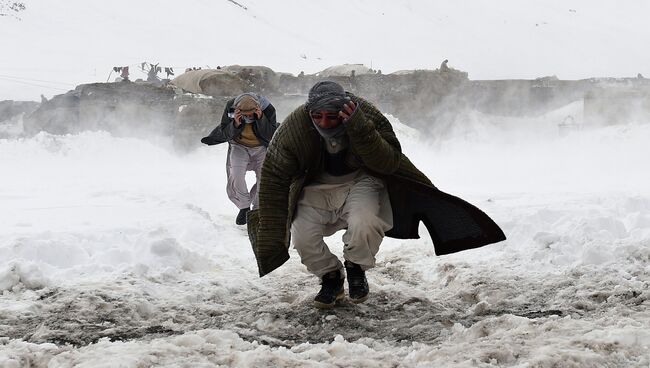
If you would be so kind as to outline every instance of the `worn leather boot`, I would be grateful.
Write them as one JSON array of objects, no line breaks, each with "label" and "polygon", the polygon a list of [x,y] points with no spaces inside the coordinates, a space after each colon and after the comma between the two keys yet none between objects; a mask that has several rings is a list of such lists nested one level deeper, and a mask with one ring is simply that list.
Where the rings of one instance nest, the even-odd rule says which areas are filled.
[{"label": "worn leather boot", "polygon": [[315,308],[326,309],[333,308],[336,302],[344,298],[344,283],[339,270],[331,271],[322,277],[321,285],[321,289],[314,299]]},{"label": "worn leather boot", "polygon": [[348,284],[350,300],[354,303],[361,303],[367,300],[369,292],[369,288],[365,274],[365,271],[357,264],[346,260],[344,263],[347,275]]}]

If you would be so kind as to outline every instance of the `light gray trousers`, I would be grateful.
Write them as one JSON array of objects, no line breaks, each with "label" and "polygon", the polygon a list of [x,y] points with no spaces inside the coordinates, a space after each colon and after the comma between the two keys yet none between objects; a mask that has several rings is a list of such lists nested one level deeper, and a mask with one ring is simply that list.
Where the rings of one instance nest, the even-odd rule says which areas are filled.
[{"label": "light gray trousers", "polygon": [[[255,210],[258,206],[258,197],[257,193],[259,180],[260,180],[262,166],[267,150],[265,146],[249,147],[230,141],[226,164],[227,180],[226,192],[229,198],[239,209],[248,208],[252,205]],[[246,182],[246,171],[254,171],[256,176],[256,182],[249,191]]]},{"label": "light gray trousers", "polygon": [[375,264],[375,258],[386,231],[392,228],[392,215],[386,189],[382,180],[363,173],[347,183],[329,184],[320,183],[306,186],[298,203],[297,212],[291,227],[291,232],[294,248],[298,251],[302,262],[310,272],[320,277],[329,272],[339,269],[344,276],[344,268],[340,260],[331,253],[322,237],[331,235],[339,230],[347,228],[342,238],[344,245],[343,254],[345,259],[358,264],[364,269],[372,268]]}]

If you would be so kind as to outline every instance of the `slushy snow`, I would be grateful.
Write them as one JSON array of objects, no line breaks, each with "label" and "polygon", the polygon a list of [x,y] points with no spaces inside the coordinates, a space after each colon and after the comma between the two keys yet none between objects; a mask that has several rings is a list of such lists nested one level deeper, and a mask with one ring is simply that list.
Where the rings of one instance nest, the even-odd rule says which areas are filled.
[{"label": "slushy snow", "polygon": [[[650,363],[650,171],[643,169],[650,154],[650,124],[590,127],[561,134],[557,125],[564,115],[580,110],[572,104],[553,114],[527,119],[510,119],[469,112],[465,121],[475,128],[439,135],[435,141],[391,118],[405,152],[441,190],[460,196],[484,210],[505,230],[508,241],[438,258],[424,226],[419,240],[384,239],[376,267],[368,272],[371,293],[368,302],[358,305],[347,302],[330,311],[315,310],[310,303],[319,287],[317,279],[306,272],[293,248],[290,261],[269,275],[260,279],[245,229],[233,224],[237,210],[225,195],[225,145],[200,148],[190,153],[176,154],[164,142],[114,137],[102,131],[63,136],[41,133],[31,138],[0,139],[0,202],[0,367],[281,366],[338,367],[510,366],[517,367],[647,367]],[[336,254],[343,254],[340,233],[326,239]]]}]

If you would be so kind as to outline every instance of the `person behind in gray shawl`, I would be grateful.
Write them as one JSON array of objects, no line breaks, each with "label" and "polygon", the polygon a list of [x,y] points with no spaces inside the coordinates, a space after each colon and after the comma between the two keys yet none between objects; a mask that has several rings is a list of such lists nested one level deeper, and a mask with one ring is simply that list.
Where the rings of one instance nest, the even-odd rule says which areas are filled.
[{"label": "person behind in gray shawl", "polygon": [[[258,207],[257,189],[261,173],[261,169],[269,143],[278,126],[275,108],[266,97],[251,93],[245,93],[227,101],[220,124],[207,136],[201,139],[202,144],[213,145],[225,142],[229,143],[226,167],[227,177],[227,185],[226,190],[229,198],[239,209],[235,222],[238,226],[246,224],[246,218],[252,204],[253,209]],[[245,177],[247,171],[255,171],[256,181],[249,192]]]}]

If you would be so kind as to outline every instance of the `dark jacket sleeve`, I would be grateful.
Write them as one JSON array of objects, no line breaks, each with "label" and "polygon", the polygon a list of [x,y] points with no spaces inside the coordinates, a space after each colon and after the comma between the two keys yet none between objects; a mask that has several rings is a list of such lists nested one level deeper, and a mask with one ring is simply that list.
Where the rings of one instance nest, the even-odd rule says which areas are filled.
[{"label": "dark jacket sleeve", "polygon": [[271,104],[269,104],[263,111],[263,115],[267,118],[268,122],[269,122],[277,128],[278,122],[277,124],[276,115],[276,111],[275,107]]},{"label": "dark jacket sleeve", "polygon": [[254,131],[257,137],[261,142],[264,146],[268,146],[274,134],[277,129],[278,125],[276,118],[276,111],[273,105],[269,104],[263,111],[262,117],[255,123]]},{"label": "dark jacket sleeve", "polygon": [[228,112],[234,103],[234,99],[232,99],[227,102],[222,116],[220,125],[215,128],[208,136],[202,138],[201,142],[208,145],[214,145],[230,141],[239,135],[243,129],[243,125],[242,123],[238,129],[234,125],[234,120],[228,116]]}]

